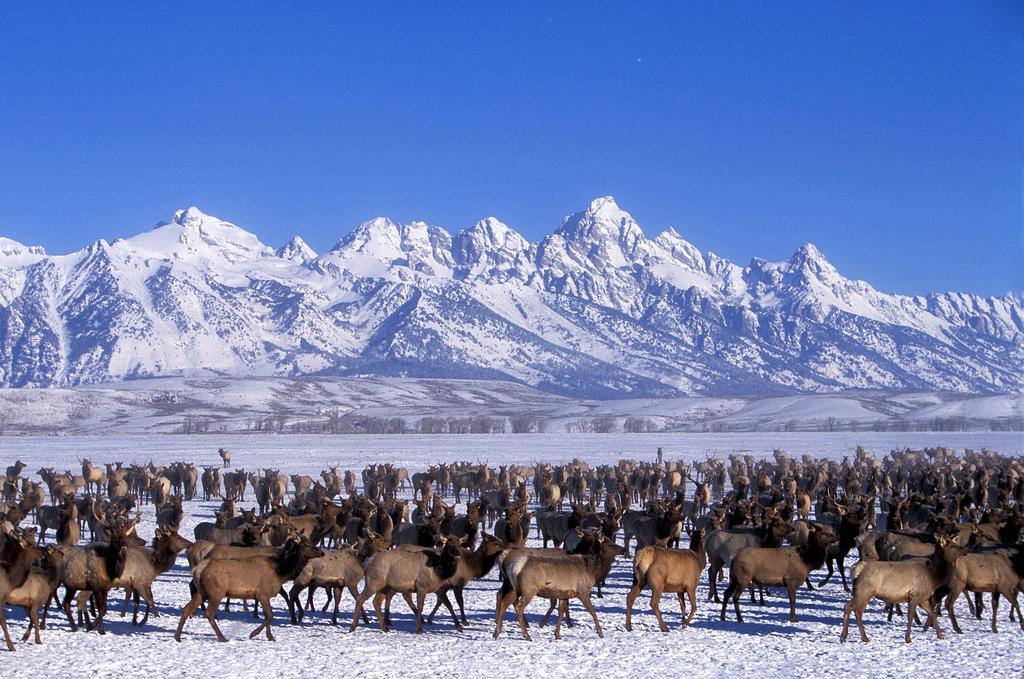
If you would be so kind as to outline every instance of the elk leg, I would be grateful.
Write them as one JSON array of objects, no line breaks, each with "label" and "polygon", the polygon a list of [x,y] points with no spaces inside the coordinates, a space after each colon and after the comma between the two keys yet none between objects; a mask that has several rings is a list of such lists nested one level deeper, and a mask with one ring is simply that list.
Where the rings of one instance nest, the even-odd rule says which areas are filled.
[{"label": "elk leg", "polygon": [[39,612],[40,606],[38,603],[34,603],[28,611],[31,623],[35,633],[35,642],[37,645],[41,645]]},{"label": "elk leg", "polygon": [[389,632],[389,623],[385,617],[382,609],[382,605],[384,600],[384,595],[378,591],[373,598],[373,604],[378,620],[379,626],[382,632]]},{"label": "elk leg", "polygon": [[[298,624],[304,616],[304,611],[308,609],[308,605],[305,609],[301,604],[297,605],[301,591],[300,585],[294,584],[289,595],[290,604],[289,606],[292,625]],[[311,589],[308,599],[308,604],[312,603]]]},{"label": "elk leg", "polygon": [[[354,632],[358,625],[360,615],[363,611],[363,605],[368,597],[364,597],[363,595],[357,595],[355,598],[355,603],[352,622],[349,629],[350,632]],[[365,589],[363,593],[367,593]]]},{"label": "elk leg", "polygon": [[[142,592],[146,603],[146,611],[141,624],[145,625],[148,621],[151,610],[154,618],[160,617],[159,610],[155,603],[155,599],[153,595],[151,585],[147,584]],[[136,609],[138,606],[138,594],[136,594]]]},{"label": "elk leg", "polygon": [[997,611],[999,599],[999,593],[1000,592],[996,591],[991,593],[992,609],[992,624],[991,629],[993,633],[997,633]]},{"label": "elk leg", "polygon": [[107,609],[107,596],[108,592],[105,590],[94,591],[93,596],[96,601],[97,615],[95,626],[96,631],[101,635],[105,635],[104,620]]},{"label": "elk leg", "polygon": [[925,599],[922,605],[928,613],[929,618],[935,626],[937,638],[941,640],[944,638],[939,624],[937,612],[930,599]]},{"label": "elk leg", "polygon": [[524,639],[528,641],[532,641],[527,628],[525,616],[525,609],[532,597],[524,596],[517,598],[514,606]]},{"label": "elk leg", "polygon": [[123,605],[120,617],[125,618],[129,605],[132,593],[131,587],[125,587],[125,596]]},{"label": "elk leg", "polygon": [[1021,610],[1017,598],[1017,591],[1016,589],[1004,594],[1010,602],[1011,606],[1011,623],[1013,620],[1013,615],[1015,612],[1022,630],[1024,630],[1024,618],[1021,614]]},{"label": "elk leg", "polygon": [[578,597],[592,617],[594,622],[596,631],[599,638],[604,638],[603,632],[600,625],[596,612],[590,600],[590,592],[584,592]]},{"label": "elk leg", "polygon": [[76,590],[66,587],[65,596],[61,606],[65,613],[68,619],[70,627],[72,632],[77,631],[78,626],[71,611],[71,602],[74,598]]},{"label": "elk leg", "polygon": [[12,652],[15,652],[15,647],[11,638],[8,627],[5,614],[0,605],[0,627],[2,629],[8,650]]},{"label": "elk leg", "polygon": [[797,587],[792,584],[787,584],[787,587],[790,604],[790,614],[789,621],[793,623],[797,622],[796,607],[796,597]]},{"label": "elk leg", "polygon": [[688,589],[687,593],[688,595],[690,606],[690,610],[687,618],[683,623],[683,627],[688,627],[691,623],[695,615],[697,609],[696,590],[696,586],[695,586]]},{"label": "elk leg", "polygon": [[651,585],[651,599],[650,606],[658,622],[661,632],[664,633],[668,632],[668,628],[664,622],[660,609],[660,601],[663,591],[655,585]]},{"label": "elk leg", "polygon": [[190,600],[184,608],[175,632],[174,637],[177,642],[181,642],[181,633],[186,620],[194,614],[202,602],[202,595],[197,592],[195,592]]},{"label": "elk leg", "polygon": [[954,609],[954,603],[961,593],[961,585],[958,583],[954,583],[946,599],[946,608],[950,621],[952,627],[955,633],[961,634],[962,632],[957,620]]},{"label": "elk leg", "polygon": [[[550,616],[555,609],[558,605],[558,600],[552,597],[549,601],[549,607],[546,613],[542,618],[538,626],[539,628],[543,628],[548,623]],[[559,622],[561,618],[561,609],[559,609]]]},{"label": "elk leg", "polygon": [[840,642],[846,642],[848,636],[850,615],[853,608],[853,601],[851,600],[844,605],[843,614],[843,622],[840,637]]},{"label": "elk leg", "polygon": [[913,619],[916,612],[916,605],[914,601],[910,601],[908,604],[907,625],[905,636],[905,643],[911,643],[911,632],[913,623]]},{"label": "elk leg", "polygon": [[425,590],[418,588],[416,594],[416,599],[414,611],[415,611],[415,634],[422,634],[422,612],[426,594]]},{"label": "elk leg", "polygon": [[426,624],[433,624],[434,617],[436,613],[439,609],[441,605],[440,597],[437,597],[434,606],[426,620]]},{"label": "elk leg", "polygon": [[631,619],[633,606],[641,591],[641,584],[637,581],[626,596],[626,608],[625,629],[628,631],[632,631]]},{"label": "elk leg", "polygon": [[735,589],[734,583],[731,580],[723,596],[722,606],[720,618],[722,621],[726,620],[726,611],[730,597],[731,597]]},{"label": "elk leg", "polygon": [[267,639],[270,641],[275,641],[271,629],[272,617],[272,610],[270,604],[270,596],[265,595],[259,600],[264,612],[264,618],[263,627],[265,628]]},{"label": "elk leg", "polygon": [[341,586],[335,585],[330,588],[325,588],[329,594],[333,595],[333,602],[332,625],[336,625],[339,611],[339,606],[343,591]]},{"label": "elk leg", "polygon": [[443,591],[438,594],[434,595],[440,598],[442,602],[451,615],[456,630],[461,632],[463,628],[459,619],[456,615],[453,607],[446,591]]},{"label": "elk leg", "polygon": [[217,597],[210,597],[210,598],[207,604],[206,617],[217,638],[218,642],[227,642],[227,641],[216,622],[216,613],[219,607],[220,602]]},{"label": "elk leg", "polygon": [[561,640],[561,634],[560,634],[562,618],[565,613],[567,613],[568,605],[567,600],[558,600],[558,615],[556,620],[555,633],[555,640]]},{"label": "elk leg", "polygon": [[503,624],[503,616],[509,605],[513,604],[516,598],[515,592],[504,582],[497,595],[495,619],[496,624],[494,634],[494,638],[498,638],[501,632]]},{"label": "elk leg", "polygon": [[827,583],[834,573],[833,560],[830,558],[826,559],[827,573],[823,579],[819,582],[818,586],[821,587]]},{"label": "elk leg", "polygon": [[844,590],[848,593],[852,591],[847,582],[847,579],[845,575],[845,556],[842,555],[838,557],[838,568]]},{"label": "elk leg", "polygon": [[457,587],[453,589],[455,598],[460,610],[462,625],[469,625],[469,621],[465,613],[464,598],[463,587]]}]

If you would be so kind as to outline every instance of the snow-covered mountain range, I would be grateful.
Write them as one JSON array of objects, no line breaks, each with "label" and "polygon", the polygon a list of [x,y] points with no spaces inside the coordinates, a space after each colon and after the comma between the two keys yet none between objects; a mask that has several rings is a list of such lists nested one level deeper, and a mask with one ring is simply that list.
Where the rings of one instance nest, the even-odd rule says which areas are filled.
[{"label": "snow-covered mountain range", "polygon": [[552,392],[580,397],[759,394],[869,389],[995,393],[1024,391],[1024,296],[1016,292],[991,298],[961,292],[912,297],[879,293],[867,283],[844,278],[812,244],[803,245],[784,263],[754,259],[745,267],[697,249],[672,228],[648,239],[635,220],[608,196],[567,217],[556,231],[535,244],[493,217],[455,235],[419,221],[403,225],[381,217],[362,224],[321,256],[298,237],[275,250],[239,227],[190,208],[146,233],[110,243],[100,240],[77,252],[59,256],[0,238],[0,386],[55,386],[167,375],[393,375],[514,380]]}]

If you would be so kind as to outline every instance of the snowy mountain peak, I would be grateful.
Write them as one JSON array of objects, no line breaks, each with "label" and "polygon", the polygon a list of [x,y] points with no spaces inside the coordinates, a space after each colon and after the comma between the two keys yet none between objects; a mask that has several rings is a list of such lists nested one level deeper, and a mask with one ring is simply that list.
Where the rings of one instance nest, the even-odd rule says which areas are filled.
[{"label": "snowy mountain peak", "polygon": [[631,215],[620,208],[612,197],[604,196],[593,200],[587,210],[567,216],[556,234],[564,238],[569,249],[591,260],[595,266],[602,267],[607,266],[622,267],[636,260],[645,241],[644,233]]},{"label": "snowy mountain peak", "polygon": [[813,243],[805,243],[796,250],[789,260],[789,265],[791,269],[811,274],[819,278],[836,279],[840,277],[838,272],[835,268]]},{"label": "snowy mountain peak", "polygon": [[173,218],[173,223],[188,227],[198,227],[204,220],[210,217],[194,206],[185,209],[180,209],[175,212]]},{"label": "snowy mountain peak", "polygon": [[298,263],[302,263],[316,258],[317,254],[301,237],[296,235],[287,243],[279,248],[275,253],[277,257],[290,260]]},{"label": "snowy mountain peak", "polygon": [[22,266],[32,264],[46,256],[45,249],[41,246],[27,246],[10,238],[0,237],[0,264],[7,266]]}]

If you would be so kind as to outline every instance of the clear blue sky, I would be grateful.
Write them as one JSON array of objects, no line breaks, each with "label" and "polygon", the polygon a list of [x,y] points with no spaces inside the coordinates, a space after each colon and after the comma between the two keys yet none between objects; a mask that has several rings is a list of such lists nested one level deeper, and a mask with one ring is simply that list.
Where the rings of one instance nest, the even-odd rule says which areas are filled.
[{"label": "clear blue sky", "polygon": [[322,251],[360,222],[377,215],[440,224],[454,232],[492,214],[536,240],[596,195],[613,194],[651,235],[671,224],[696,245],[744,264],[753,256],[784,259],[802,242],[814,241],[843,272],[892,292],[963,290],[994,294],[1024,287],[1024,4],[1016,0],[968,2],[604,3],[355,3],[5,2],[0,5],[0,234],[67,252],[96,239],[131,235],[191,204],[255,231],[267,244],[278,245],[297,232]]}]

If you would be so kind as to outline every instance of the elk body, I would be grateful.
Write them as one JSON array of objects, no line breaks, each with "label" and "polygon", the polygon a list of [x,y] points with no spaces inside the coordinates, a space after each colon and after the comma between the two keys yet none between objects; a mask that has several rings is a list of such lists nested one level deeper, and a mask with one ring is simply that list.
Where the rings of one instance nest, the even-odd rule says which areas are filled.
[{"label": "elk body", "polygon": [[10,533],[3,535],[3,541],[0,545],[0,624],[8,650],[13,652],[15,648],[10,636],[3,605],[7,600],[11,592],[22,586],[30,576],[32,565],[43,553],[42,549],[34,545],[33,535],[29,532],[20,534]]},{"label": "elk body", "polygon": [[92,628],[104,635],[103,621],[106,611],[107,595],[115,580],[123,574],[128,557],[128,536],[132,534],[139,519],[135,518],[126,525],[103,524],[104,532],[110,542],[104,543],[93,543],[84,547],[68,547],[65,558],[61,563],[60,580],[64,584],[66,591],[62,606],[73,631],[78,629],[71,611],[71,602],[78,591],[89,591],[93,593],[97,609],[97,616]]},{"label": "elk body", "polygon": [[782,520],[773,519],[766,525],[759,528],[745,527],[733,529],[717,529],[710,532],[705,538],[704,545],[708,560],[709,592],[709,600],[720,601],[717,588],[717,581],[724,567],[730,567],[735,557],[741,549],[759,547],[776,547],[782,544],[784,537],[793,531],[792,526]]},{"label": "elk body", "polygon": [[531,640],[526,624],[525,608],[537,595],[559,601],[559,609],[554,638],[560,639],[561,622],[567,611],[567,600],[578,598],[592,617],[598,637],[604,638],[596,612],[591,602],[591,592],[599,576],[602,566],[601,554],[553,556],[537,556],[526,553],[513,553],[502,561],[503,583],[496,615],[495,639],[501,634],[504,610],[508,600],[512,597],[524,640]]},{"label": "elk body", "polygon": [[193,568],[192,578],[196,591],[184,609],[173,638],[180,643],[182,630],[186,621],[203,602],[207,603],[206,616],[219,642],[227,642],[216,622],[216,615],[221,601],[226,597],[233,597],[258,600],[263,610],[265,620],[248,635],[253,638],[265,629],[268,640],[274,640],[271,630],[272,612],[269,599],[277,594],[285,581],[293,579],[310,560],[324,555],[306,539],[291,536],[271,556],[252,556],[241,558],[206,559]]},{"label": "elk body", "polygon": [[40,631],[41,627],[39,615],[41,608],[49,602],[58,583],[60,562],[64,559],[64,553],[59,547],[47,546],[36,565],[21,585],[8,593],[4,603],[23,607],[29,619],[29,624],[21,641],[27,641],[32,632],[35,631],[35,644],[41,644]]},{"label": "elk body", "polygon": [[365,570],[364,587],[357,597],[350,632],[356,629],[365,602],[372,597],[380,628],[384,632],[390,631],[390,623],[381,606],[385,597],[397,593],[405,595],[415,594],[416,633],[422,633],[423,604],[426,594],[437,594],[451,614],[457,630],[461,631],[462,627],[444,590],[456,572],[461,555],[459,540],[447,539],[439,551],[413,547],[379,552],[370,557],[364,565]]},{"label": "elk body", "polygon": [[[663,593],[677,594],[684,628],[690,624],[696,612],[696,588],[706,561],[706,554],[703,547],[704,530],[691,531],[690,549],[675,550],[659,546],[647,546],[638,551],[634,559],[633,570],[634,583],[626,599],[626,630],[632,631],[631,619],[633,604],[643,589],[651,588],[651,608],[657,618],[661,632],[669,632],[661,614],[659,604]],[[690,611],[688,616],[685,609],[684,594],[689,597]]]},{"label": "elk body", "polygon": [[1024,620],[1016,597],[1021,585],[1021,579],[1015,571],[1008,557],[1000,553],[971,553],[962,556],[955,561],[949,580],[949,591],[946,601],[946,608],[954,631],[959,634],[961,630],[954,612],[954,601],[965,591],[976,593],[990,592],[992,602],[992,618],[991,629],[993,633],[997,632],[997,614],[999,595],[1007,598],[1023,630]]},{"label": "elk body", "polygon": [[905,639],[906,643],[911,643],[911,630],[916,608],[921,605],[929,614],[929,623],[934,624],[938,638],[943,638],[931,599],[936,591],[947,583],[953,570],[953,566],[966,550],[939,537],[928,560],[910,560],[897,562],[877,561],[860,562],[854,568],[853,596],[844,607],[841,641],[847,640],[851,612],[856,613],[856,620],[862,642],[869,642],[863,624],[863,612],[871,598],[877,598],[891,605],[905,603],[909,606]]},{"label": "elk body", "polygon": [[743,622],[739,605],[740,593],[752,583],[768,586],[786,586],[790,603],[789,622],[796,622],[796,592],[806,581],[810,572],[822,566],[825,562],[827,546],[837,540],[833,530],[820,524],[811,524],[807,545],[797,547],[755,548],[750,547],[739,550],[730,567],[730,581],[723,598],[721,619],[725,620],[728,601],[732,598],[738,622]]}]

